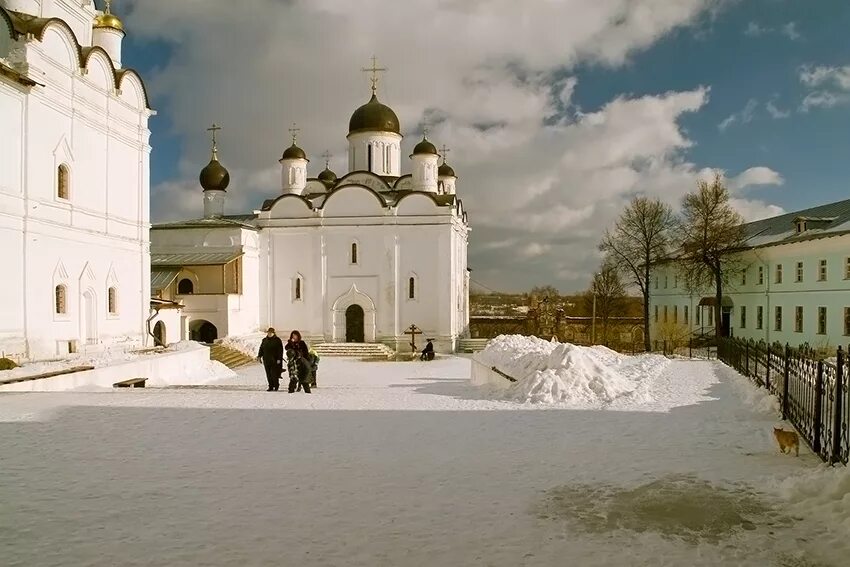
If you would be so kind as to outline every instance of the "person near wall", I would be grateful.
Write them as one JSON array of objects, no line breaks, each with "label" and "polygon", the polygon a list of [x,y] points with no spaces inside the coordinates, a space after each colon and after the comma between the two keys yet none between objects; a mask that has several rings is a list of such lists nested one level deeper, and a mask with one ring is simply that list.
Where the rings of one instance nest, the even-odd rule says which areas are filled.
[{"label": "person near wall", "polygon": [[433,343],[433,339],[427,339],[427,343],[422,352],[419,360],[430,361],[435,358],[435,355]]},{"label": "person near wall", "polygon": [[275,329],[270,327],[267,331],[267,335],[261,342],[257,358],[263,363],[268,383],[268,391],[278,391],[279,387],[279,382],[283,369],[282,363],[284,350],[282,340],[275,333]]},{"label": "person near wall", "polygon": [[305,393],[312,393],[310,388],[312,381],[312,365],[310,361],[309,348],[302,338],[300,332],[293,330],[285,346],[287,358],[288,371],[290,377],[288,389],[289,393],[294,393],[297,389],[303,388]]}]

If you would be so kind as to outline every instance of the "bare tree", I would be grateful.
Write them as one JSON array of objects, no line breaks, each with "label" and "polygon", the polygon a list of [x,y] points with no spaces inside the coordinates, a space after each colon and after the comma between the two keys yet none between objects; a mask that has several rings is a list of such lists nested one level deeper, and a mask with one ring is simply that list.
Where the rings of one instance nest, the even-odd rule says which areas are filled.
[{"label": "bare tree", "polygon": [[542,298],[549,297],[554,299],[558,298],[560,294],[558,289],[551,285],[534,286],[530,292],[530,295],[535,296]]},{"label": "bare tree", "polygon": [[609,319],[624,311],[626,304],[626,291],[618,269],[610,259],[606,259],[598,272],[594,274],[590,289],[585,294],[585,301],[590,311],[595,297],[596,301],[596,315],[601,320],[602,328],[602,344],[608,345]]},{"label": "bare tree", "polygon": [[665,257],[671,245],[675,220],[671,207],[657,199],[653,199],[643,196],[636,196],[623,211],[612,229],[607,231],[600,245],[600,249],[608,254],[609,258],[627,278],[629,282],[638,288],[643,298],[644,348],[650,351],[649,315],[650,311],[649,282],[653,263]]},{"label": "bare tree", "polygon": [[728,281],[728,274],[733,273],[734,253],[742,248],[746,241],[746,232],[741,215],[729,203],[729,193],[719,173],[712,182],[698,181],[697,190],[684,196],[682,207],[682,216],[679,226],[681,245],[680,265],[685,276],[687,286],[692,289],[699,289],[708,286],[713,287],[715,292],[714,312],[715,336],[720,337],[722,333],[722,307],[723,287]]}]

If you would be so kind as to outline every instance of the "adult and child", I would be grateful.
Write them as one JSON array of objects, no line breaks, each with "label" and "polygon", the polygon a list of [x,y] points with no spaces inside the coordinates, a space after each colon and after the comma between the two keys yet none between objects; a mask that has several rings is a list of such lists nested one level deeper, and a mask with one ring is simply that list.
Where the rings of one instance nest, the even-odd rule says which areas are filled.
[{"label": "adult and child", "polygon": [[292,393],[303,388],[305,393],[311,393],[311,387],[316,388],[316,374],[319,358],[317,354],[310,349],[298,330],[293,330],[286,344],[276,335],[274,328],[268,328],[266,337],[261,342],[257,358],[263,363],[268,383],[268,391],[278,391],[280,378],[284,370],[283,363],[284,353],[287,360],[287,368],[290,378],[287,392]]}]

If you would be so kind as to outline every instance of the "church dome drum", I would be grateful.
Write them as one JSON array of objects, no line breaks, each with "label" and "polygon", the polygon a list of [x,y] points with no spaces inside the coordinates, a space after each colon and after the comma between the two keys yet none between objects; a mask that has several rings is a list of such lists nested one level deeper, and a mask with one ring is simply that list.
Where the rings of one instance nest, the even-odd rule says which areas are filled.
[{"label": "church dome drum", "polygon": [[392,109],[378,101],[377,97],[374,93],[369,102],[361,106],[355,110],[351,117],[349,125],[349,134],[361,132],[388,132],[400,134],[400,124],[397,116]]},{"label": "church dome drum", "polygon": [[224,191],[229,184],[230,179],[228,170],[222,166],[217,159],[212,159],[207,166],[202,169],[199,176],[199,180],[200,184],[205,191],[219,190]]}]

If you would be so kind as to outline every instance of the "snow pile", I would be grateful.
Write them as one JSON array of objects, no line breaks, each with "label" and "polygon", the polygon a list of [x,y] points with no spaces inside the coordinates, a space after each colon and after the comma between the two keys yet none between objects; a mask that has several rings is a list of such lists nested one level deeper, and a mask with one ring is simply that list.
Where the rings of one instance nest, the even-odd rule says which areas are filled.
[{"label": "snow pile", "polygon": [[227,337],[219,342],[224,346],[236,350],[252,358],[256,357],[262,340],[267,335],[259,332],[246,335]]},{"label": "snow pile", "polygon": [[814,470],[802,475],[796,475],[779,482],[775,487],[781,496],[788,501],[790,510],[795,514],[807,517],[815,517],[828,531],[824,538],[829,538],[831,542],[819,541],[822,546],[830,545],[836,549],[846,548],[850,554],[850,545],[847,540],[850,535],[850,467],[841,466],[831,467],[824,464]]},{"label": "snow pile", "polygon": [[[648,388],[638,388],[643,383],[657,376],[670,363],[667,358],[657,355],[625,356],[603,346],[584,347],[571,344],[546,341],[538,338],[515,335],[504,335],[491,340],[486,348],[474,357],[475,363],[472,374],[474,384],[493,386],[500,391],[501,397],[524,402],[549,404],[564,403],[572,405],[596,407],[609,404],[622,397],[648,396]],[[513,383],[488,369],[492,367],[516,379]]]}]

